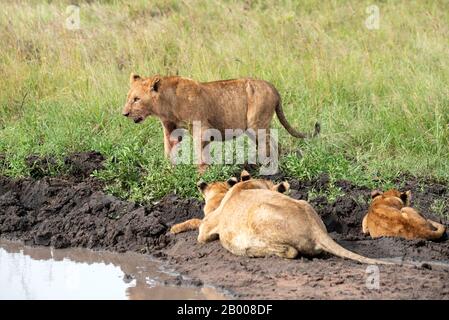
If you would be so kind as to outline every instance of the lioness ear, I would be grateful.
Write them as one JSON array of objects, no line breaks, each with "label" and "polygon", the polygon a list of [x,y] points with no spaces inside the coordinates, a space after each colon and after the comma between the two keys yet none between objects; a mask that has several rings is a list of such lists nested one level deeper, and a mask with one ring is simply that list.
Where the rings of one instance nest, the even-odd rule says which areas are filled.
[{"label": "lioness ear", "polygon": [[161,80],[159,76],[156,76],[152,81],[150,88],[151,92],[152,91],[158,92],[160,86]]},{"label": "lioness ear", "polygon": [[227,180],[227,184],[231,187],[234,186],[237,182],[238,184],[238,179],[235,177],[231,177],[231,178]]},{"label": "lioness ear", "polygon": [[248,171],[244,170],[241,173],[240,177],[241,181],[246,181],[251,179],[251,177]]},{"label": "lioness ear", "polygon": [[197,184],[197,189],[198,187],[199,191],[204,192],[204,191],[208,185],[207,183],[203,181],[199,181]]},{"label": "lioness ear", "polygon": [[409,189],[408,191],[401,193],[400,198],[403,201],[404,205],[409,206],[411,201],[411,192]]},{"label": "lioness ear", "polygon": [[135,81],[140,80],[141,80],[141,77],[139,75],[132,73],[131,72],[130,79],[130,84],[132,85]]},{"label": "lioness ear", "polygon": [[374,199],[374,198],[383,194],[384,193],[378,190],[375,190],[371,192],[371,198]]},{"label": "lioness ear", "polygon": [[290,184],[286,181],[285,181],[278,184],[273,187],[272,188],[273,191],[278,191],[276,192],[284,193],[290,190]]}]

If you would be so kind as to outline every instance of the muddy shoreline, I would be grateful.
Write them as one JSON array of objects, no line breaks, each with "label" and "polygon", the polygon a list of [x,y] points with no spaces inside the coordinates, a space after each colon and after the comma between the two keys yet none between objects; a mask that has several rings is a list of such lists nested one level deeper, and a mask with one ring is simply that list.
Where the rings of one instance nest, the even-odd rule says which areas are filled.
[{"label": "muddy shoreline", "polygon": [[[57,177],[48,177],[48,167],[52,160],[31,156],[26,160],[31,169],[32,177],[16,180],[0,176],[0,237],[13,240],[20,240],[29,245],[52,246],[56,248],[82,247],[120,252],[131,251],[155,256],[190,278],[190,285],[208,284],[232,292],[236,298],[254,299],[449,299],[449,266],[440,266],[434,262],[449,263],[449,243],[447,236],[440,242],[402,240],[389,238],[371,239],[361,234],[361,221],[369,203],[370,190],[347,181],[337,181],[336,184],[344,194],[331,203],[324,196],[308,199],[308,191],[312,188],[320,193],[329,189],[329,179],[325,174],[312,181],[300,181],[289,178],[293,198],[309,200],[321,216],[333,238],[345,247],[364,256],[379,258],[397,258],[409,261],[432,262],[421,267],[379,266],[380,289],[369,289],[367,283],[370,274],[366,266],[325,254],[312,259],[304,257],[290,261],[273,257],[254,259],[233,256],[221,247],[218,241],[204,245],[196,244],[196,231],[174,236],[168,233],[170,226],[190,218],[202,216],[202,202],[196,199],[182,199],[175,195],[168,195],[156,203],[144,206],[120,200],[103,192],[101,183],[90,176],[91,171],[102,168],[103,157],[97,152],[70,154],[63,163],[67,168],[67,176]],[[436,199],[443,199],[446,213],[449,207],[449,185],[429,180],[403,177],[397,180],[397,187],[412,190],[414,203],[425,216],[449,225],[448,221],[436,216],[431,208]],[[273,177],[276,181],[285,177]]]}]

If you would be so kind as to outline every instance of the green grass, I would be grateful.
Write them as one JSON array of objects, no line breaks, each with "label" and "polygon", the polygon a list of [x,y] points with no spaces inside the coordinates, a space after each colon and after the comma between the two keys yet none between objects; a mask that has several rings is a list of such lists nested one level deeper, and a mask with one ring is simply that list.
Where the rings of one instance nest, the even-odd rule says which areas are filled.
[{"label": "green grass", "polygon": [[430,208],[437,216],[440,216],[446,219],[448,219],[449,217],[448,211],[449,207],[448,206],[443,199],[435,199],[433,203]]},{"label": "green grass", "polygon": [[[6,154],[6,165],[0,166],[0,174],[18,177],[29,174],[23,159],[31,153],[61,157],[70,152],[96,149],[108,157],[106,169],[96,174],[107,182],[107,190],[121,197],[141,201],[151,201],[173,191],[185,196],[196,195],[195,183],[199,178],[194,167],[185,165],[172,168],[163,158],[162,130],[157,119],[150,119],[141,125],[136,125],[119,115],[128,89],[128,79],[131,71],[143,74],[178,74],[203,81],[250,76],[265,79],[275,84],[282,96],[284,109],[290,122],[303,131],[310,131],[316,119],[322,123],[322,136],[312,141],[299,141],[289,136],[276,120],[273,125],[279,129],[281,143],[287,154],[281,160],[281,167],[287,174],[301,178],[310,178],[327,171],[333,181],[344,178],[368,186],[388,185],[396,175],[403,173],[449,181],[449,5],[446,1],[378,1],[380,10],[380,30],[368,30],[364,24],[371,1],[192,1],[159,0],[155,1],[80,1],[81,30],[72,31],[64,28],[68,1],[31,1],[3,2],[0,14],[0,73],[0,153]],[[216,166],[203,177],[207,180],[227,178],[237,168]],[[305,154],[301,159],[295,155],[298,148]]]}]

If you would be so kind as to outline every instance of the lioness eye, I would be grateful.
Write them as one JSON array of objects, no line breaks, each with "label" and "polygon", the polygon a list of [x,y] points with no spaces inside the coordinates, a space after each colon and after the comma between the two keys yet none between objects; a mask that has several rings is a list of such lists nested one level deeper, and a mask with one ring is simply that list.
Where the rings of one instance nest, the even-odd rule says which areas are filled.
[{"label": "lioness eye", "polygon": [[139,97],[135,97],[134,100],[134,102],[136,102],[140,100],[140,98]]}]

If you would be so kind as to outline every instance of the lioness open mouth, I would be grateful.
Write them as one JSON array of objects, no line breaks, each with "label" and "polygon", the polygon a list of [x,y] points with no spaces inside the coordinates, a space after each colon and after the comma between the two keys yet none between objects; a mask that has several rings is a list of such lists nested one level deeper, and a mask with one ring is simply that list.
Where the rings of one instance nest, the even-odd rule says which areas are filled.
[{"label": "lioness open mouth", "polygon": [[142,122],[143,118],[141,117],[137,118],[135,118],[134,121],[135,123],[139,123]]}]

